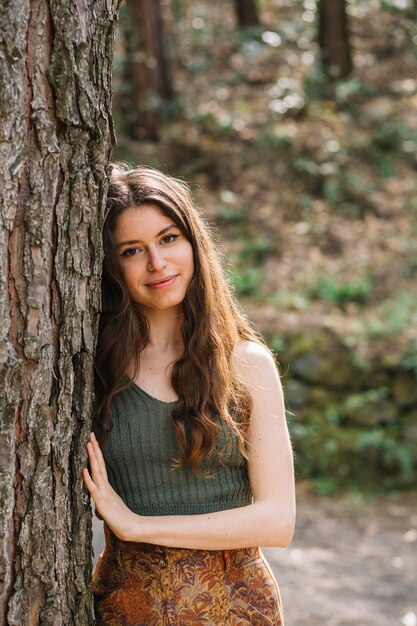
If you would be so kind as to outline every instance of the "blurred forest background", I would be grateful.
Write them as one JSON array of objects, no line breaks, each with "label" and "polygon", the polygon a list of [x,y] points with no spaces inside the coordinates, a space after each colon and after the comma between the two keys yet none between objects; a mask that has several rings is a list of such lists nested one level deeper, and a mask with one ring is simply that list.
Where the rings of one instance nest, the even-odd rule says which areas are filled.
[{"label": "blurred forest background", "polygon": [[417,485],[417,2],[406,0],[279,0],[247,1],[128,0],[122,5],[114,69],[114,113],[118,143],[114,158],[133,163],[146,163],[188,181],[205,215],[217,226],[232,281],[243,307],[277,355],[287,399],[288,416],[297,458],[297,477],[310,480],[315,490],[328,495],[340,487],[401,488]]},{"label": "blurred forest background", "polygon": [[[301,504],[295,545],[284,557],[269,553],[282,588],[288,624],[417,626],[415,587],[417,524],[415,489],[417,480],[417,2],[411,0],[228,0],[126,0],[121,9],[114,70],[114,112],[117,140],[114,159],[150,165],[188,181],[203,212],[216,227],[232,283],[243,308],[277,355],[287,404],[287,415],[295,452],[297,478]],[[295,600],[301,588],[307,593],[308,606]]]}]

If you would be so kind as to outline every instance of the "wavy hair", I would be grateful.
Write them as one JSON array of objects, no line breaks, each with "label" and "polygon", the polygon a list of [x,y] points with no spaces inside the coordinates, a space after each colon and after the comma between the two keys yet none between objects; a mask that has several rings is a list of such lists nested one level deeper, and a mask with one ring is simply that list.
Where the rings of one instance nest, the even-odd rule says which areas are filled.
[{"label": "wavy hair", "polygon": [[182,329],[183,353],[173,365],[171,383],[179,398],[172,412],[182,456],[172,459],[173,468],[190,464],[195,473],[201,475],[203,460],[217,450],[219,419],[225,421],[230,435],[235,434],[241,454],[247,459],[247,435],[252,405],[251,395],[236,373],[233,363],[233,350],[240,339],[249,339],[265,345],[263,339],[254,330],[236,302],[222,263],[223,259],[213,239],[211,229],[194,204],[189,187],[184,182],[147,167],[130,168],[117,162],[112,167],[107,205],[108,211],[103,230],[104,256],[102,278],[102,305],[95,362],[95,406],[93,429],[101,446],[112,428],[111,403],[119,393],[130,386],[127,371],[133,365],[135,380],[140,370],[140,353],[148,342],[149,324],[138,303],[133,302],[123,281],[115,246],[114,233],[119,216],[127,209],[151,204],[159,207],[163,214],[171,218],[192,245],[195,269],[183,302],[183,318]]}]

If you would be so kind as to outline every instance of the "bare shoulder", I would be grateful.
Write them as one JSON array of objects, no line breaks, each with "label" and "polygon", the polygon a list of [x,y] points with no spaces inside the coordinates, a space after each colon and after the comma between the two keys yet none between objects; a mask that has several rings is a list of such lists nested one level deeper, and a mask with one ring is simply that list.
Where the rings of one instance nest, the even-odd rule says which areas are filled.
[{"label": "bare shoulder", "polygon": [[263,345],[257,342],[252,340],[248,340],[244,339],[237,343],[234,349],[233,355],[236,362],[240,361],[245,362],[255,359],[261,361],[267,361],[274,360],[269,350]]},{"label": "bare shoulder", "polygon": [[233,353],[234,363],[237,373],[248,379],[256,379],[267,374],[277,373],[276,364],[274,358],[269,350],[263,345],[251,340],[242,340],[237,343]]}]

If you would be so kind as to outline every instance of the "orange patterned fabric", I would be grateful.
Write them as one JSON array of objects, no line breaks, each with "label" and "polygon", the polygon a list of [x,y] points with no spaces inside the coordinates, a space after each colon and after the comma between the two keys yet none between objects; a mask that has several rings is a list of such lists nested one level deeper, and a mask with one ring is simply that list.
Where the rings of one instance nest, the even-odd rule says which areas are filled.
[{"label": "orange patterned fabric", "polygon": [[104,523],[106,546],[93,573],[93,585],[96,626],[284,626],[279,588],[269,566],[259,547],[225,550],[198,550],[167,547],[145,543],[123,542]]}]

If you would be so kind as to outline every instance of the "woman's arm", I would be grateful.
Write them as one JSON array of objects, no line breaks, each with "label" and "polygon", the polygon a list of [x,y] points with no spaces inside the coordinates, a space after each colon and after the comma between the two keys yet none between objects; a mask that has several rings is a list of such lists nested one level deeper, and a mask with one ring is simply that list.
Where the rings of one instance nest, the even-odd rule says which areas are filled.
[{"label": "woman's arm", "polygon": [[265,348],[253,342],[243,341],[235,349],[235,366],[253,396],[253,407],[249,437],[250,444],[248,466],[248,471],[254,502],[247,506],[201,515],[141,516],[132,513],[109,485],[102,453],[93,435],[87,445],[92,469],[92,480],[86,468],[84,472],[84,480],[95,501],[97,510],[119,538],[126,541],[145,542],[173,547],[204,549],[228,549],[255,546],[271,546],[286,547],[292,540],[295,517],[295,497],[293,459],[286,419],[282,386],[272,357]]}]

